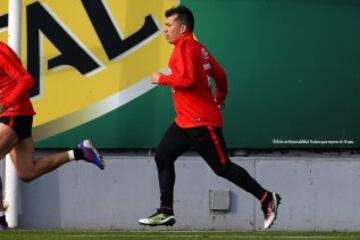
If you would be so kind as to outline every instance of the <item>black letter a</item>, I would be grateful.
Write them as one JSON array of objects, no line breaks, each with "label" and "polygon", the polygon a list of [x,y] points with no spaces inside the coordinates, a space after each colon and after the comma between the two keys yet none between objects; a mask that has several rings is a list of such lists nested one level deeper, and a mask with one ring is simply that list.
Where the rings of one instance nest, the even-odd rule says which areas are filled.
[{"label": "black letter a", "polygon": [[40,67],[40,38],[39,40],[40,31],[51,41],[62,54],[49,60],[48,65],[49,69],[51,69],[63,65],[69,65],[75,68],[84,75],[94,70],[99,67],[99,64],[92,59],[61,26],[38,1],[27,6],[27,42],[28,70],[36,82],[36,86],[32,89],[31,96],[39,95]]}]

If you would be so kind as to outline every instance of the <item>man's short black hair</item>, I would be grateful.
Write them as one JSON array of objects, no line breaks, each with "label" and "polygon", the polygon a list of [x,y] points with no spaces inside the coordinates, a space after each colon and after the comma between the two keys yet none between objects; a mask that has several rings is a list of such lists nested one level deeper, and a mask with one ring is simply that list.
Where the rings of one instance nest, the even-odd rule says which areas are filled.
[{"label": "man's short black hair", "polygon": [[176,14],[178,15],[177,20],[181,22],[182,24],[186,25],[189,31],[192,32],[193,32],[194,28],[194,18],[193,14],[190,9],[182,5],[178,5],[180,6],[169,8],[165,13],[165,15],[167,18]]}]

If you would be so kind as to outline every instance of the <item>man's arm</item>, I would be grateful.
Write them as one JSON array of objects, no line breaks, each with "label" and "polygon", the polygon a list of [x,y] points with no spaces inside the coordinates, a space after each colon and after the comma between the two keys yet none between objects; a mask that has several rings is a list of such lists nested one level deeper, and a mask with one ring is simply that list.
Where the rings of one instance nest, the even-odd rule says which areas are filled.
[{"label": "man's arm", "polygon": [[9,108],[13,105],[20,101],[24,98],[28,97],[28,92],[33,87],[34,81],[29,73],[24,69],[19,60],[6,53],[0,53],[0,63],[5,73],[16,82],[15,88],[10,92],[8,96],[4,98],[1,104],[2,111],[3,111]]},{"label": "man's arm", "polygon": [[194,52],[190,43],[186,42],[180,46],[180,50],[178,55],[173,57],[176,57],[177,66],[176,69],[172,69],[173,72],[169,75],[160,74],[158,80],[158,84],[164,85],[168,85],[172,87],[189,87],[193,85],[195,81],[195,70],[194,63],[195,59]]},{"label": "man's arm", "polygon": [[226,98],[228,92],[227,81],[227,77],[225,72],[221,65],[218,63],[214,57],[210,55],[211,75],[213,78],[215,82],[216,87],[215,100],[221,110],[224,107]]}]

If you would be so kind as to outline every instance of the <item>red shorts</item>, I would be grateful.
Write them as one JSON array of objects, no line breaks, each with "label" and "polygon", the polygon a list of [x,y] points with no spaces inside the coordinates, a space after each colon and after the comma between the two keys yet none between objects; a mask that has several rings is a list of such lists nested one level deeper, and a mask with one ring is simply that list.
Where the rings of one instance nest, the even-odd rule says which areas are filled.
[{"label": "red shorts", "polygon": [[13,129],[16,133],[19,139],[19,140],[31,137],[32,133],[32,128],[33,116],[2,116],[4,117],[0,117],[0,123],[2,123],[8,126]]}]

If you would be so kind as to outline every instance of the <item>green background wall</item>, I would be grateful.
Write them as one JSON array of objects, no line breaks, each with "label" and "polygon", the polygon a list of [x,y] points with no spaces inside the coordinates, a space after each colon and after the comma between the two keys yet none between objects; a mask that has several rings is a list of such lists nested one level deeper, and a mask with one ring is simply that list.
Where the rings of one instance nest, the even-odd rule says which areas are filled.
[{"label": "green background wall", "polygon": [[[198,38],[223,65],[229,77],[229,94],[224,115],[225,124],[224,132],[228,147],[236,149],[251,148],[259,149],[270,148],[355,148],[360,146],[360,132],[359,128],[360,116],[358,108],[360,97],[360,1],[351,0],[207,0],[185,0],[181,2],[193,10],[196,20],[195,32]],[[99,147],[108,148],[154,148],[174,116],[169,88],[158,87],[143,96],[112,112],[82,126],[38,143],[37,147],[68,147],[86,136],[93,138]]]}]

